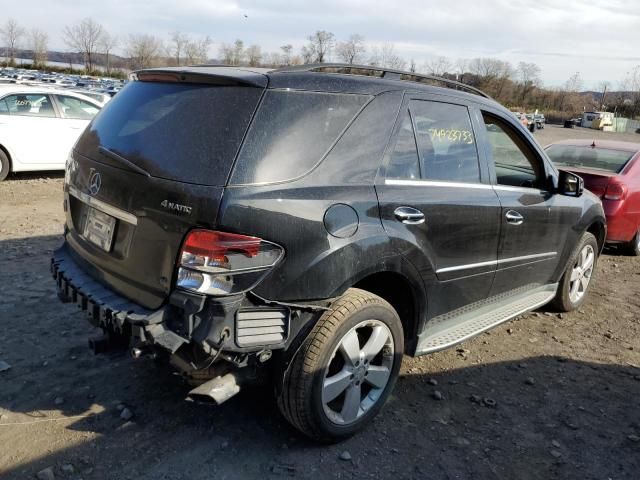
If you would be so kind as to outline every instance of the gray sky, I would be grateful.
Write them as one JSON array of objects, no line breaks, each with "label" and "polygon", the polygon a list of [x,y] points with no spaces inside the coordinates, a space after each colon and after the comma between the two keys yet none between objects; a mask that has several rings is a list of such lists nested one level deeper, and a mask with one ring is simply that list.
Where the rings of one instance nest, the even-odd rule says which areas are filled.
[{"label": "gray sky", "polygon": [[585,88],[595,88],[600,81],[607,80],[616,88],[629,70],[640,64],[640,2],[633,0],[585,0],[453,0],[449,1],[415,0],[380,1],[374,0],[316,0],[312,2],[276,0],[40,0],[17,1],[5,0],[2,8],[3,18],[13,17],[24,26],[42,28],[50,34],[49,49],[64,49],[61,33],[63,27],[88,16],[101,23],[109,31],[125,39],[129,33],[149,33],[168,39],[169,32],[177,30],[196,36],[208,35],[215,41],[209,56],[216,57],[221,42],[229,43],[240,37],[246,45],[257,43],[266,51],[274,51],[289,42],[297,49],[305,43],[306,36],[318,29],[332,31],[340,41],[353,33],[361,33],[369,44],[395,43],[397,53],[408,59],[414,58],[418,66],[431,57],[442,55],[454,59],[487,56],[510,61],[515,65],[520,61],[533,62],[541,66],[543,83],[548,86],[559,85],[575,72],[581,72]]}]

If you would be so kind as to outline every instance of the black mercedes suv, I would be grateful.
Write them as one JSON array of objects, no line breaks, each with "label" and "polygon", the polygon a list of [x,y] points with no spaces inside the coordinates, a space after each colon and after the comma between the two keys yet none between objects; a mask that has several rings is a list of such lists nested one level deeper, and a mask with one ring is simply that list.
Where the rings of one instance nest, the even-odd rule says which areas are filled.
[{"label": "black mercedes suv", "polygon": [[444,79],[385,69],[322,64],[275,70],[211,66],[142,70],[108,103],[79,139],[68,159],[64,189],[66,220],[63,246],[53,254],[52,268],[61,300],[75,302],[104,333],[89,342],[96,353],[126,346],[135,357],[151,355],[178,370],[191,385],[190,399],[224,402],[249,383],[267,379],[272,383],[282,413],[300,432],[324,442],[343,438],[363,427],[378,413],[394,386],[404,354],[421,355],[447,348],[547,302],[566,312],[583,303],[606,234],[602,205],[573,173],[559,171],[511,113],[474,88]]}]

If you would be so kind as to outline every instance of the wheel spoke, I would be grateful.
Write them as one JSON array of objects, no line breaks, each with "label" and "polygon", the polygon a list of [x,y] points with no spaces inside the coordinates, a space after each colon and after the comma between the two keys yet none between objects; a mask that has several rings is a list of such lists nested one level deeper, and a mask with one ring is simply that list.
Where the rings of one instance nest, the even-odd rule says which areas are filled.
[{"label": "wheel spoke", "polygon": [[588,249],[587,248],[583,248],[580,255],[580,260],[579,264],[583,269],[586,261],[586,257],[588,252]]},{"label": "wheel spoke", "polygon": [[579,267],[577,267],[572,270],[570,280],[572,282],[578,279],[580,275],[580,272]]},{"label": "wheel spoke", "polygon": [[372,360],[382,349],[388,340],[388,336],[386,330],[381,326],[377,326],[373,328],[370,338],[362,349],[365,355],[365,359]]},{"label": "wheel spoke", "polygon": [[575,301],[575,299],[578,294],[579,289],[580,285],[580,282],[581,281],[577,280],[571,284],[569,295],[572,300]]},{"label": "wheel spoke", "polygon": [[358,336],[355,330],[348,333],[343,339],[340,345],[339,349],[343,356],[346,362],[353,366],[359,361],[360,357],[360,346]]},{"label": "wheel spoke", "polygon": [[390,376],[390,371],[388,367],[384,366],[378,366],[370,365],[367,374],[365,378],[366,381],[375,387],[380,388],[384,388],[386,385]]},{"label": "wheel spoke", "polygon": [[585,272],[593,267],[595,255],[590,251],[589,251],[584,263],[582,267]]},{"label": "wheel spoke", "polygon": [[344,403],[342,408],[341,413],[343,419],[346,423],[354,421],[357,417],[360,409],[361,399],[361,389],[360,385],[353,384],[346,391]]},{"label": "wheel spoke", "polygon": [[325,379],[323,386],[323,403],[329,403],[337,397],[349,386],[350,380],[351,372],[346,369],[344,369],[332,376]]},{"label": "wheel spoke", "polygon": [[580,283],[582,288],[582,292],[585,292],[587,289],[589,283],[589,279],[587,277],[583,277],[580,281]]}]

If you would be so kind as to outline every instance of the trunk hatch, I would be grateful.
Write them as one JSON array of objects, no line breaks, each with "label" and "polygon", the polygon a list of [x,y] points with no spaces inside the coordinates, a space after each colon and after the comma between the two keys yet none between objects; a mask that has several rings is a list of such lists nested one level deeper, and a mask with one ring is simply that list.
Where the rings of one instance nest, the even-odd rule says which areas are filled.
[{"label": "trunk hatch", "polygon": [[78,141],[70,159],[65,180],[66,238],[74,256],[83,269],[109,287],[138,304],[151,309],[157,308],[165,302],[174,284],[175,265],[181,244],[188,230],[195,227],[215,227],[223,190],[244,135],[262,94],[263,86],[241,85],[232,77],[227,84],[217,76],[215,85],[177,81],[167,82],[167,74],[163,71],[162,81],[133,81],[122,90],[94,120]]}]

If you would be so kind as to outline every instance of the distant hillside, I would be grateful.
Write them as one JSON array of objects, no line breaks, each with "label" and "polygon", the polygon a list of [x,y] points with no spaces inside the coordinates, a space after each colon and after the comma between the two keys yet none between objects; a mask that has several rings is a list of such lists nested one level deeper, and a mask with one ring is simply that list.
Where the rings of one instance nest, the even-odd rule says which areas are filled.
[{"label": "distant hillside", "polygon": [[[74,64],[84,65],[84,58],[82,54],[71,52],[48,51],[47,57],[48,61],[57,62],[64,64]],[[127,68],[128,64],[128,58],[113,54],[109,54],[109,60],[110,68],[114,69]],[[16,52],[16,58],[30,59],[33,58],[33,51],[26,49],[18,49]],[[94,63],[100,68],[106,67],[106,56],[100,53],[96,53]],[[4,53],[7,50],[4,48],[0,48],[0,52]]]}]

